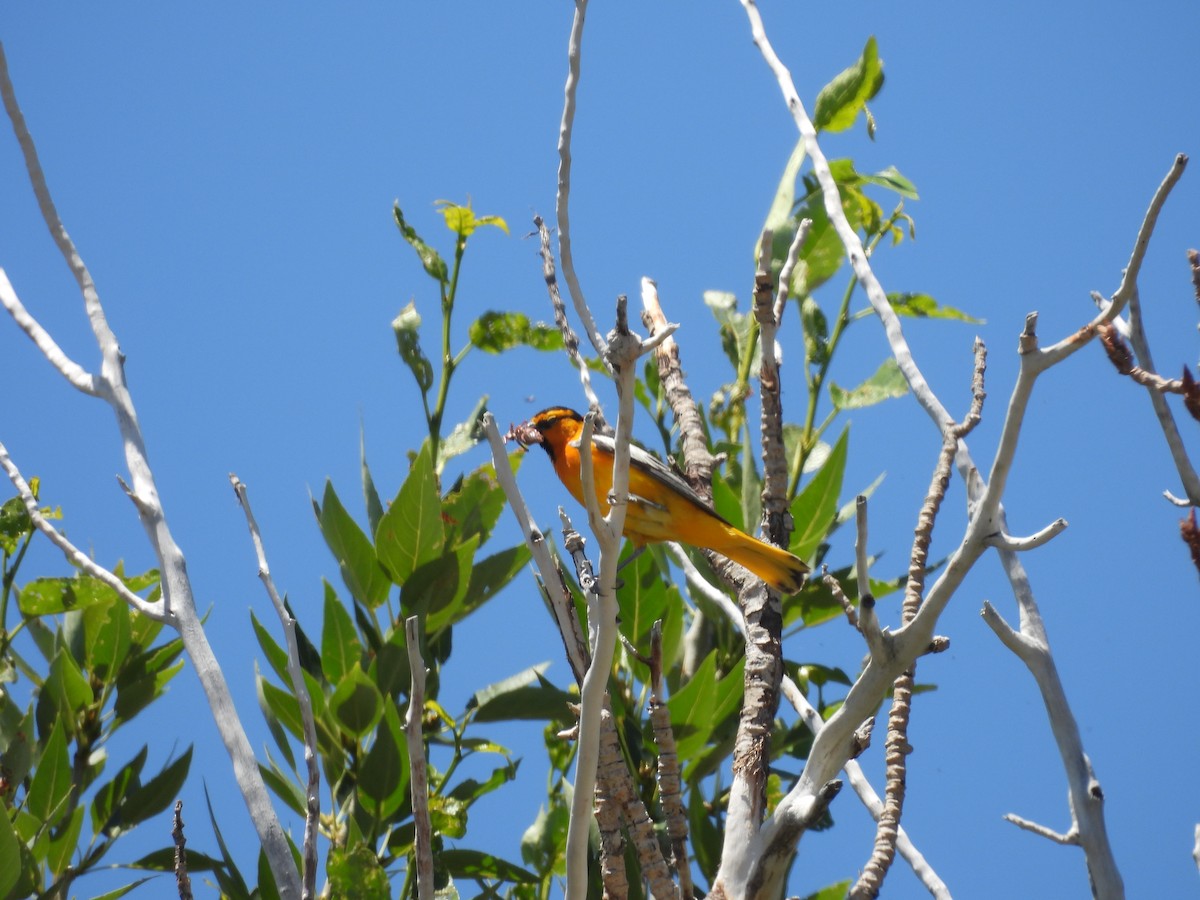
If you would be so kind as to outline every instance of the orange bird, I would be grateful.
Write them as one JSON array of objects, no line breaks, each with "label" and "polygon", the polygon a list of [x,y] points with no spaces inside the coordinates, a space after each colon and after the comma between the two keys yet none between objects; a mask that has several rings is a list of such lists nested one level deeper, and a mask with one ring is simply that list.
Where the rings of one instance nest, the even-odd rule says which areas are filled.
[{"label": "orange bird", "polygon": [[[800,590],[809,567],[793,554],[750,536],[727,522],[696,494],[684,480],[660,460],[636,446],[632,445],[629,482],[630,498],[624,524],[624,535],[640,546],[652,542],[675,541],[715,551],[746,568],[782,594],[792,594]],[[578,502],[585,505],[580,464],[580,440],[584,418],[576,411],[563,407],[551,407],[536,414],[526,423],[509,431],[526,450],[533,442],[542,445],[549,457],[559,478]],[[614,443],[611,437],[592,435],[592,456],[596,496],[601,512],[608,512],[614,462]]]}]

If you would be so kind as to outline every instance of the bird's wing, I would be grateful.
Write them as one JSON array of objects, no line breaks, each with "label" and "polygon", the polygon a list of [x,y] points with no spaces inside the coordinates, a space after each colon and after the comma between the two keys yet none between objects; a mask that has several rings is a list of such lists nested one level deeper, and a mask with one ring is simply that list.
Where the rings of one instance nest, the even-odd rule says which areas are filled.
[{"label": "bird's wing", "polygon": [[[702,499],[679,474],[658,458],[635,444],[630,444],[631,464],[689,502],[711,515],[717,515],[711,506]],[[613,438],[603,435],[593,435],[592,440],[595,447],[611,455],[616,451]],[[635,502],[663,508],[661,504],[647,498],[634,495],[630,498]],[[579,440],[571,442],[574,446],[579,446]]]}]

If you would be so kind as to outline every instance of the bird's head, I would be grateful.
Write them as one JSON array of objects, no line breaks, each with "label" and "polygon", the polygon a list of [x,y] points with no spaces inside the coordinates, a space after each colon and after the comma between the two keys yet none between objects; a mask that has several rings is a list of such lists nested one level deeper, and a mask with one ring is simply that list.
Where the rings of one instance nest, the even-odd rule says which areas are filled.
[{"label": "bird's head", "polygon": [[551,407],[537,413],[526,422],[511,427],[505,436],[506,440],[515,440],[524,450],[535,444],[540,444],[553,459],[556,448],[575,438],[583,428],[583,416],[576,411],[565,407]]}]

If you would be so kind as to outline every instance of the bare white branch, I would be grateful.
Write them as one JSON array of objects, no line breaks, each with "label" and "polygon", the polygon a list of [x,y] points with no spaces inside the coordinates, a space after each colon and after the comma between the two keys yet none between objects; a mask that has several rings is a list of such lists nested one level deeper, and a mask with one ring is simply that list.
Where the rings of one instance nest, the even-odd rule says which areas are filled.
[{"label": "bare white branch", "polygon": [[4,270],[0,268],[0,302],[25,334],[32,340],[42,354],[73,387],[88,395],[99,396],[101,384],[97,377],[72,360],[27,310],[21,302]]},{"label": "bare white branch", "polygon": [[558,150],[560,158],[556,199],[556,219],[558,227],[561,263],[565,280],[574,305],[589,339],[599,354],[604,355],[605,341],[598,328],[587,304],[575,271],[571,243],[569,204],[572,159],[571,146],[576,105],[576,97],[580,73],[581,44],[588,0],[575,0],[575,11],[568,45],[568,74],[564,90],[564,105],[560,128]]},{"label": "bare white branch", "polygon": [[1041,367],[1047,368],[1079,350],[1095,336],[1097,327],[1119,315],[1137,291],[1137,279],[1159,215],[1171,191],[1182,176],[1189,158],[1181,153],[1176,156],[1169,170],[1153,196],[1140,226],[1120,284],[1107,308],[1083,328],[1043,351]]},{"label": "bare white branch", "polygon": [[1104,794],[1083,747],[1081,735],[1052,655],[1048,637],[1029,581],[1018,554],[1003,548],[999,555],[1018,603],[1021,624],[1019,635],[1007,626],[997,627],[998,618],[986,603],[983,616],[1006,646],[1016,654],[1028,668],[1041,694],[1068,783],[1069,801],[1073,824],[1069,833],[1084,851],[1094,894],[1097,898],[1124,898],[1124,887],[1108,837],[1104,815]]},{"label": "bare white branch", "polygon": [[795,268],[798,263],[800,250],[807,237],[812,225],[812,219],[806,218],[800,221],[779,276],[776,299],[773,310],[776,326],[781,322],[783,313],[790,295],[791,279]]},{"label": "bare white branch", "polygon": [[1016,537],[1002,533],[995,534],[988,539],[989,545],[997,548],[1015,551],[1026,551],[1042,546],[1064,531],[1068,527],[1068,523],[1065,519],[1060,517],[1050,524],[1032,535],[1024,537]]},{"label": "bare white branch", "polygon": [[642,351],[642,342],[628,329],[624,296],[617,303],[617,326],[606,346],[606,362],[616,375],[618,410],[609,511],[599,522],[591,450],[592,415],[586,416],[580,445],[582,487],[599,552],[599,574],[595,607],[598,621],[589,622],[589,631],[596,635],[591,661],[580,690],[580,713],[575,785],[567,841],[567,897],[571,900],[586,900],[588,886],[587,847],[592,819],[602,713],[618,634],[617,623],[616,577],[629,495],[630,441],[633,427],[635,362]]},{"label": "bare white branch", "polygon": [[805,145],[805,151],[812,161],[813,171],[822,189],[824,206],[832,224],[845,248],[856,277],[863,287],[873,308],[881,320],[894,357],[916,399],[942,431],[950,426],[953,420],[934,394],[913,358],[897,317],[887,299],[886,294],[870,266],[865,250],[857,233],[846,217],[836,182],[817,140],[815,128],[804,107],[789,71],[775,52],[766,34],[761,15],[754,0],[740,0],[748,16],[753,40],[775,77]]},{"label": "bare white branch", "polygon": [[250,505],[246,485],[232,472],[229,478],[245,516],[258,563],[258,573],[283,628],[287,648],[288,672],[301,716],[307,779],[306,790],[306,811],[303,847],[302,900],[309,900],[316,896],[316,878],[318,870],[317,844],[320,814],[320,779],[315,722],[311,699],[301,669],[295,619],[278,593],[271,575],[260,530]]},{"label": "bare white branch", "polygon": [[60,549],[71,564],[108,585],[133,609],[157,622],[169,622],[170,618],[160,605],[150,603],[129,589],[119,577],[93,560],[76,547],[44,517],[32,490],[11,458],[5,445],[0,442],[0,464],[17,491],[35,527]]},{"label": "bare white branch", "polygon": [[[109,328],[93,279],[63,225],[51,197],[35,147],[16,98],[3,49],[0,44],[0,94],[25,160],[27,172],[44,220],[78,284],[85,303],[85,310],[102,356],[100,371],[93,382],[94,394],[109,403],[117,421],[130,478],[126,490],[135,502],[139,517],[160,565],[163,604],[156,617],[177,629],[196,672],[232,764],[233,771],[283,900],[294,900],[301,895],[300,879],[292,855],[218,662],[199,618],[183,554],[171,535],[148,461],[143,435],[125,378],[123,356],[114,332]],[[79,373],[72,371],[74,385]]]},{"label": "bare white branch", "polygon": [[1078,835],[1073,829],[1065,834],[1057,832],[1047,827],[1026,819],[1015,814],[1009,813],[1002,816],[1005,820],[1023,829],[1052,841],[1061,845],[1079,845]]}]

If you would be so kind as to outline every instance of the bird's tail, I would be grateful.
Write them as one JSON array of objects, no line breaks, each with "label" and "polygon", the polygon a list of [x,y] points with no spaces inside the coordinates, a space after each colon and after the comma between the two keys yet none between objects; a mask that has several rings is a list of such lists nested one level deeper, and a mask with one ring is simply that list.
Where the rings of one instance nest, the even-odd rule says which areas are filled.
[{"label": "bird's tail", "polygon": [[793,594],[799,592],[809,568],[802,560],[785,550],[752,537],[731,527],[728,533],[729,540],[721,546],[711,548],[747,569],[782,594]]}]

